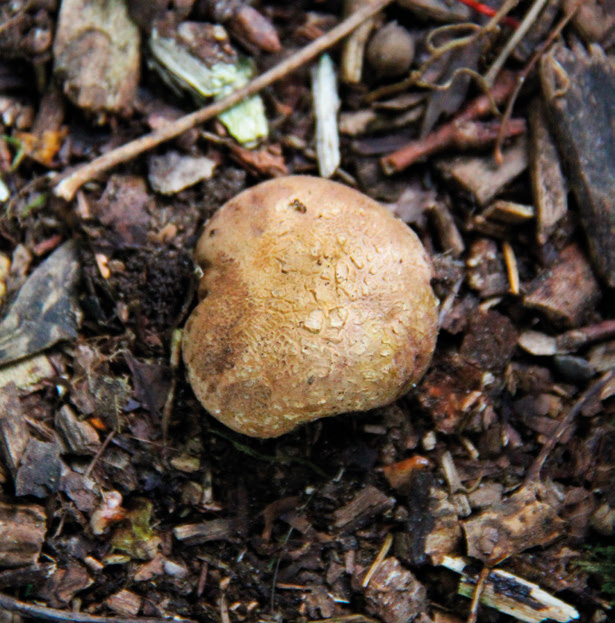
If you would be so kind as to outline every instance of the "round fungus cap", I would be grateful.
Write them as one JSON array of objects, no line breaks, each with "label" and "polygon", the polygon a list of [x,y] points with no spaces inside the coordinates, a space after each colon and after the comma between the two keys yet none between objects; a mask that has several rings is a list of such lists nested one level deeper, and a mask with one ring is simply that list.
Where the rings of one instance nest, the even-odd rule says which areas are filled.
[{"label": "round fungus cap", "polygon": [[423,246],[412,230],[372,199],[342,184],[306,176],[290,176],[261,183],[228,201],[207,223],[196,249],[196,260],[202,271],[199,289],[200,302],[187,321],[183,342],[183,354],[190,383],[198,399],[210,414],[236,431],[255,437],[274,437],[288,432],[304,422],[346,412],[367,410],[390,403],[411,389],[427,370],[437,337],[437,301],[430,284],[431,266]]}]

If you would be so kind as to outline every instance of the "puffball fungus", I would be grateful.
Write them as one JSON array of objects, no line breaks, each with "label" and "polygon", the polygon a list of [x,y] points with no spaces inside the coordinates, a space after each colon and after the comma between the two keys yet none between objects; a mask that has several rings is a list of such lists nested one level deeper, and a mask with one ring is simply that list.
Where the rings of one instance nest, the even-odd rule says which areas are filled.
[{"label": "puffball fungus", "polygon": [[372,199],[339,183],[306,176],[290,176],[261,183],[228,201],[208,222],[196,248],[196,260],[203,273],[199,283],[199,303],[187,321],[183,341],[183,354],[190,383],[198,399],[209,413],[235,431],[260,438],[277,437],[310,420],[351,411],[364,411],[390,403],[412,388],[426,371],[434,350],[437,332],[437,301],[430,284],[431,266],[421,242],[412,230]]}]

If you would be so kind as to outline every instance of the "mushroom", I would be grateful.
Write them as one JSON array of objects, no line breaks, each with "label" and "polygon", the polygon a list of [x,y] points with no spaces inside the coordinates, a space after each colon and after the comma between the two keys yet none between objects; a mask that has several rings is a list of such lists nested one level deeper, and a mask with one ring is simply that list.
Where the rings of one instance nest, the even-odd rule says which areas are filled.
[{"label": "mushroom", "polygon": [[437,301],[430,284],[431,266],[423,246],[414,232],[371,198],[339,183],[306,176],[290,176],[261,183],[230,200],[209,220],[197,245],[196,260],[202,271],[198,290],[200,302],[187,320],[183,341],[183,354],[189,380],[198,399],[209,413],[235,431],[260,438],[277,437],[310,420],[352,411],[364,411],[390,403],[410,390],[428,369],[437,334]]}]

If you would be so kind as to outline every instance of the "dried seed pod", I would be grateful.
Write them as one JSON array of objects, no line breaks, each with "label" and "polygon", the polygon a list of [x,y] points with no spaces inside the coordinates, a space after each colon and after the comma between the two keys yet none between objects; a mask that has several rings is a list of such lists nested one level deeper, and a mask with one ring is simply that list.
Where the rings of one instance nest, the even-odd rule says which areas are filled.
[{"label": "dried seed pod", "polygon": [[400,76],[408,71],[414,58],[414,41],[410,33],[395,21],[387,24],[374,35],[367,46],[367,61],[380,78],[390,78]]},{"label": "dried seed pod", "polygon": [[344,412],[366,410],[387,404],[407,392],[424,375],[433,353],[437,331],[437,301],[430,284],[431,265],[416,234],[372,199],[341,184],[318,178],[292,176],[268,181],[241,193],[222,207],[208,223],[197,246],[196,259],[203,272],[199,287],[200,302],[188,320],[184,334],[183,351],[189,380],[202,405],[215,417],[235,430],[255,437],[274,437],[290,431],[301,423]]}]

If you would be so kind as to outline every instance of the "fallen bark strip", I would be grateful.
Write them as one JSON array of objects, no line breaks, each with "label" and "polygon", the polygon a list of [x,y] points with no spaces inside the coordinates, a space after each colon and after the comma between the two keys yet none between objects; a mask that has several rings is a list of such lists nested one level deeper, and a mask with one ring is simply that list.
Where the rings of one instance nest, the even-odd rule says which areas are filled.
[{"label": "fallen bark strip", "polygon": [[115,166],[131,159],[171,139],[175,138],[190,129],[213,118],[246,98],[254,95],[309,62],[350,33],[361,24],[390,4],[393,0],[375,0],[349,16],[337,26],[308,45],[234,92],[214,103],[178,119],[157,130],[110,151],[77,169],[55,185],[54,194],[68,201],[72,200],[76,192],[83,184]]}]

